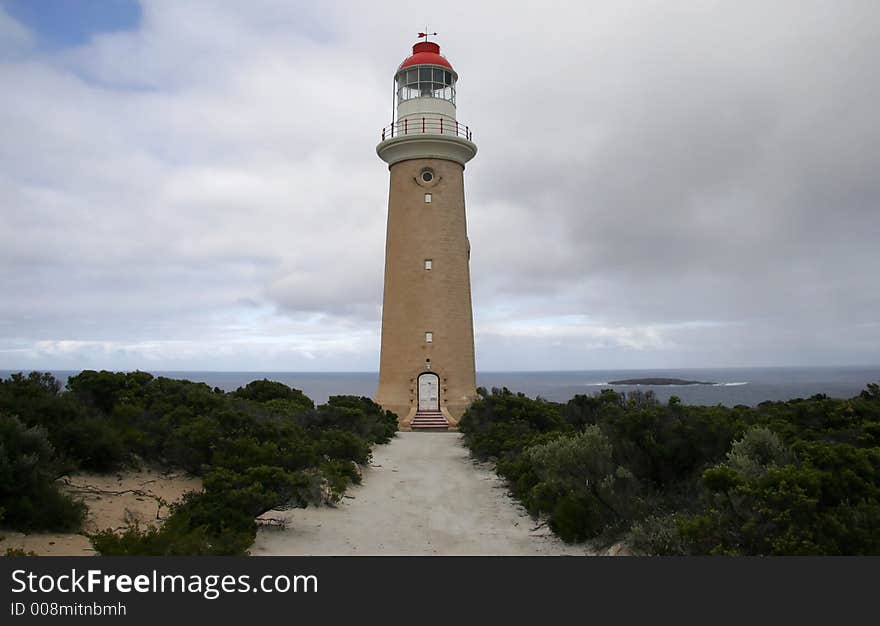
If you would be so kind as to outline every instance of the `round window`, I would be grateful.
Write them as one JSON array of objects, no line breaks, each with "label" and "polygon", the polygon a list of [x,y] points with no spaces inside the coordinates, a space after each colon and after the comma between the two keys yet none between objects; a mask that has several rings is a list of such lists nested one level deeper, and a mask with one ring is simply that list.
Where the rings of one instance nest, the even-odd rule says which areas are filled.
[{"label": "round window", "polygon": [[432,170],[426,169],[421,172],[421,180],[426,183],[430,183],[434,178],[434,174]]}]

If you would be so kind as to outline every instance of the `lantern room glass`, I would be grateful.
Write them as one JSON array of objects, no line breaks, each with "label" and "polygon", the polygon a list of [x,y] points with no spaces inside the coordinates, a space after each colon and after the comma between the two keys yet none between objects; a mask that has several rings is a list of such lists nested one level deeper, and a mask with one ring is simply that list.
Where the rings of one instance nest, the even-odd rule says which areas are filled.
[{"label": "lantern room glass", "polygon": [[403,69],[395,76],[397,99],[398,104],[413,98],[426,97],[441,98],[455,104],[455,76],[450,70],[436,66],[416,66]]}]

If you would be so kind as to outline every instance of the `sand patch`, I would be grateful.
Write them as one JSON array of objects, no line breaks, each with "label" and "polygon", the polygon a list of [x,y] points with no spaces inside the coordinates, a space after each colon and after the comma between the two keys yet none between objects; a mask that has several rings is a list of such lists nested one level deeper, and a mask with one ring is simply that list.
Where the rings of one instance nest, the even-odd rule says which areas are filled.
[{"label": "sand patch", "polygon": [[[83,500],[89,509],[83,525],[83,533],[91,533],[109,528],[115,530],[123,528],[128,522],[137,522],[141,525],[159,525],[169,512],[168,505],[178,500],[188,491],[201,491],[202,485],[200,479],[181,472],[164,472],[153,470],[142,470],[107,474],[96,474],[84,473],[63,477],[58,482],[62,489],[77,499]],[[8,548],[16,548],[47,556],[78,556],[95,554],[85,534],[75,533],[58,534],[52,533],[36,533],[26,534],[0,529],[0,554],[5,553]]]}]

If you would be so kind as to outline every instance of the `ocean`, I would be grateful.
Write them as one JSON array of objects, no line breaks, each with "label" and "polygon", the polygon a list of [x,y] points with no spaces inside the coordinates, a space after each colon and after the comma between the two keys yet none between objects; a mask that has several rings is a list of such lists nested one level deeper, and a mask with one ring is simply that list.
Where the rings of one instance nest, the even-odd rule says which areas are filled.
[{"label": "ocean", "polygon": [[[750,368],[610,370],[519,372],[477,372],[477,384],[488,389],[506,387],[512,391],[563,402],[578,394],[594,394],[607,387],[626,392],[637,389],[652,390],[662,402],[674,394],[688,404],[735,406],[741,404],[753,406],[763,401],[805,398],[818,394],[844,398],[855,396],[871,382],[880,383],[880,365],[865,367],[772,367]],[[153,371],[155,375],[199,381],[229,392],[251,381],[266,378],[284,383],[301,390],[318,404],[325,402],[330,395],[353,395],[373,397],[378,381],[378,372],[223,372],[201,371]],[[611,380],[658,377],[705,381],[712,381],[712,385],[674,385],[670,386],[634,385],[608,385]],[[54,371],[53,374],[63,383],[76,371]],[[16,370],[0,370],[0,377],[6,378]]]}]

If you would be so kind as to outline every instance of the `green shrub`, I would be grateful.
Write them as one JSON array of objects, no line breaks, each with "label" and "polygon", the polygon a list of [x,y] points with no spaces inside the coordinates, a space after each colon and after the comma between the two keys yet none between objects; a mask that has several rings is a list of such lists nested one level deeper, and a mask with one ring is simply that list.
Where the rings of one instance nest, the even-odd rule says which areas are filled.
[{"label": "green shrub", "polygon": [[66,387],[84,406],[94,408],[105,414],[111,414],[116,404],[136,402],[143,398],[145,389],[154,379],[151,374],[144,372],[115,373],[103,370],[99,372],[92,370],[84,370],[79,374],[68,378]]},{"label": "green shrub", "polygon": [[57,432],[56,440],[63,443],[65,453],[74,459],[80,468],[100,472],[107,472],[118,468],[123,465],[128,458],[120,432],[107,418],[90,416],[60,426]]},{"label": "green shrub", "polygon": [[569,430],[561,414],[560,405],[540,399],[531,399],[522,394],[514,394],[505,388],[501,390],[493,389],[491,394],[477,399],[465,412],[459,424],[459,430],[463,433],[465,443],[474,455],[482,459],[515,456],[539,434]]},{"label": "green shrub", "polygon": [[4,504],[6,508],[4,523],[21,532],[47,531],[58,532],[71,532],[79,530],[86,513],[86,505],[59,491],[56,485],[47,483],[33,485],[25,492],[4,497]]},{"label": "green shrub", "polygon": [[300,416],[299,423],[311,429],[333,429],[349,431],[371,443],[387,443],[397,433],[398,419],[394,413],[385,410],[369,398],[353,396],[331,396],[327,403],[318,407],[316,411]]},{"label": "green shrub", "polygon": [[590,494],[578,493],[567,493],[557,497],[550,512],[549,527],[561,538],[567,542],[579,542],[599,535],[606,527],[606,515],[597,499]]},{"label": "green shrub", "polygon": [[683,520],[682,534],[701,553],[724,554],[796,555],[843,554],[880,554],[880,537],[870,529],[880,527],[880,452],[877,448],[862,449],[846,444],[809,441],[799,442],[791,451],[769,430],[758,427],[734,443],[725,463],[704,473],[705,506],[702,511]]},{"label": "green shrub", "polygon": [[180,468],[204,476],[205,492],[189,495],[173,509],[161,529],[132,526],[117,534],[106,530],[91,537],[97,550],[104,554],[243,554],[256,533],[254,517],[272,508],[338,501],[347,486],[360,480],[358,465],[369,462],[372,443],[386,443],[397,432],[397,416],[364,397],[336,396],[318,408],[300,391],[270,380],[254,381],[229,394],[200,383],[154,376],[143,372],[119,373],[87,370],[69,378],[66,394],[51,373],[15,374],[0,383],[0,411],[16,411],[23,421],[0,420],[0,503],[6,508],[4,521],[21,529],[62,529],[78,527],[85,507],[57,491],[53,478],[76,467],[102,472],[145,460],[164,466]]},{"label": "green shrub", "polygon": [[279,382],[264,379],[257,381],[253,381],[233,392],[232,396],[261,403],[278,400],[287,401],[287,407],[297,407],[301,410],[309,410],[314,409],[314,402],[299,390],[290,387]]},{"label": "green shrub", "polygon": [[756,478],[764,474],[772,466],[779,466],[786,465],[794,461],[794,457],[791,453],[782,443],[777,435],[765,427],[756,427],[746,432],[742,438],[734,442],[727,456],[726,466],[743,478]]},{"label": "green shrub", "polygon": [[593,396],[577,396],[562,406],[502,390],[482,391],[460,423],[465,442],[477,458],[495,458],[497,472],[509,479],[512,492],[533,515],[548,515],[551,528],[566,540],[625,534],[637,554],[880,554],[880,438],[880,385],[871,383],[858,397],[842,400],[821,395],[784,402],[765,402],[756,407],[686,406],[676,397],[663,406],[647,393],[624,394],[605,389]]},{"label": "green shrub", "polygon": [[170,464],[175,465],[194,473],[201,473],[206,465],[212,462],[214,450],[223,437],[223,429],[220,423],[215,417],[203,416],[197,416],[173,429],[166,440],[163,448],[164,454]]},{"label": "green shrub", "polygon": [[352,461],[337,459],[327,459],[320,464],[320,475],[325,482],[324,484],[326,491],[322,494],[322,498],[325,503],[332,504],[340,501],[348,486],[353,483],[358,485],[361,481],[361,476],[360,471],[356,464]]},{"label": "green shrub", "polygon": [[53,447],[49,442],[44,427],[27,427],[16,417],[0,414],[0,506],[3,510],[3,523],[21,532],[78,530],[85,514],[85,505],[60,492],[54,481],[58,466],[55,461]]},{"label": "green shrub", "polygon": [[316,433],[316,452],[329,459],[352,461],[362,465],[369,463],[371,456],[371,449],[368,442],[355,434],[347,431],[329,429]]},{"label": "green shrub", "polygon": [[644,519],[633,524],[625,540],[633,555],[648,556],[676,556],[690,554],[692,549],[689,543],[681,534],[679,518],[679,514],[673,513],[664,515],[649,515]]},{"label": "green shrub", "polygon": [[22,549],[18,548],[7,548],[5,552],[4,556],[9,557],[33,557],[38,556],[35,552],[31,551],[26,551]]},{"label": "green shrub", "polygon": [[130,525],[118,533],[108,529],[88,536],[94,548],[99,554],[106,556],[244,556],[255,537],[255,528],[222,527],[219,532],[203,526],[192,527],[176,523],[159,528],[149,527],[142,529],[136,524]]},{"label": "green shrub", "polygon": [[539,482],[533,489],[534,505],[531,509],[550,513],[550,525],[564,540],[573,541],[594,537],[607,529],[618,525],[633,515],[632,509],[637,501],[637,487],[632,473],[613,462],[611,443],[598,426],[593,425],[586,428],[583,432],[559,437],[553,440],[526,448],[523,454],[524,461],[531,465]]}]

